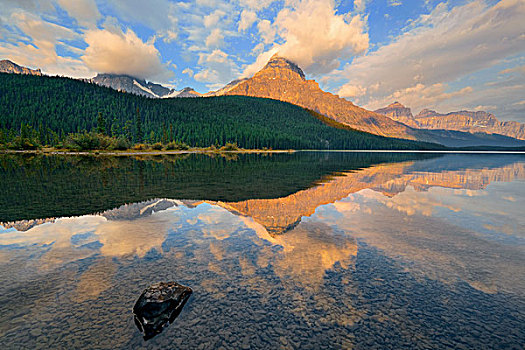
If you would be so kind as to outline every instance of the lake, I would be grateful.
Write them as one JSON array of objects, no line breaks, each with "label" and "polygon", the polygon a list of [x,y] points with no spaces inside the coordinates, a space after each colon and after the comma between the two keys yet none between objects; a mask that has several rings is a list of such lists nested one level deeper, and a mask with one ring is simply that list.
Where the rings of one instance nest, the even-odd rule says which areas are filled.
[{"label": "lake", "polygon": [[[234,349],[321,349],[328,348],[361,349],[524,349],[525,330],[525,154],[360,153],[344,152],[298,152],[287,154],[178,155],[122,157],[0,154],[0,344],[9,349],[135,348]],[[158,335],[146,342],[134,323],[132,309],[144,289],[160,281],[175,281],[194,290],[178,318]]]}]

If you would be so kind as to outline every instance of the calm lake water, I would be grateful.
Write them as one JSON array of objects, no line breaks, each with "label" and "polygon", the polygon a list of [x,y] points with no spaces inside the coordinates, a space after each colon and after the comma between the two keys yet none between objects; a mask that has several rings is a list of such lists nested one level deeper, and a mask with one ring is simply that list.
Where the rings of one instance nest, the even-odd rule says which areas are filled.
[{"label": "calm lake water", "polygon": [[[525,339],[525,155],[491,154],[303,153],[292,154],[220,156],[96,157],[0,155],[0,342],[3,348],[17,349],[128,348],[173,348],[196,349],[226,348],[309,349],[337,348],[374,349],[524,349]],[[133,322],[132,307],[146,286],[163,281],[174,281],[193,288],[193,293],[177,320],[152,340],[145,341]]]}]

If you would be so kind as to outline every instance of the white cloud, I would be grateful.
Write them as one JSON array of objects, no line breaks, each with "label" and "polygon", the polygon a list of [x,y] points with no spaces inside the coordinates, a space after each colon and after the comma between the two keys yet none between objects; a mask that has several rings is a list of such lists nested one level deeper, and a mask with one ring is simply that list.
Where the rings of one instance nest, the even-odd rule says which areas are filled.
[{"label": "white cloud", "polygon": [[175,41],[178,37],[178,33],[174,31],[170,30],[167,30],[160,36],[165,43],[171,43]]},{"label": "white cloud", "polygon": [[119,18],[125,21],[142,24],[152,29],[160,31],[168,29],[175,31],[176,29],[177,18],[176,5],[167,0],[150,0],[146,1],[140,0],[108,0],[107,3],[113,7],[117,13]]},{"label": "white cloud", "polygon": [[211,48],[217,47],[221,46],[223,42],[224,36],[220,28],[215,28],[209,35],[206,39],[205,43],[206,47]]},{"label": "white cloud", "polygon": [[277,53],[279,50],[279,46],[275,46],[269,50],[258,55],[258,56],[255,62],[251,64],[244,67],[244,70],[242,74],[242,78],[245,78],[250,77],[263,68],[273,55]]},{"label": "white cloud", "polygon": [[364,11],[369,0],[354,0],[354,11],[360,13]]},{"label": "white cloud", "polygon": [[167,0],[150,0],[146,1],[138,0],[108,0],[107,4],[112,6],[120,20],[143,25],[154,30],[156,38],[162,38],[164,42],[169,43],[175,41],[178,37],[179,29],[180,3],[174,3]]},{"label": "white cloud", "polygon": [[215,27],[222,17],[223,17],[227,14],[223,11],[221,10],[217,10],[205,16],[203,22],[204,26],[208,28],[211,27]]},{"label": "white cloud", "polygon": [[360,85],[356,85],[346,84],[339,89],[338,94],[342,96],[349,97],[357,97],[361,96],[365,94],[367,90],[367,88]]},{"label": "white cloud", "polygon": [[[366,31],[366,21],[360,16],[352,16],[348,14],[337,14],[335,0],[303,0],[292,3],[293,7],[285,7],[280,11],[271,25],[261,21],[258,26],[261,35],[265,43],[275,40],[271,37],[271,30],[275,29],[277,33],[285,42],[281,45],[275,44],[270,51],[275,52],[295,62],[309,73],[314,74],[322,74],[332,71],[340,65],[339,59],[343,57],[348,58],[361,53],[367,49],[369,40]],[[262,58],[258,58],[258,62],[247,67],[244,76],[261,67]],[[272,57],[267,50],[261,57]]]},{"label": "white cloud", "polygon": [[397,6],[401,6],[403,4],[402,1],[396,0],[388,0],[387,5],[390,6],[394,7]]},{"label": "white cloud", "polygon": [[238,77],[239,73],[237,66],[234,61],[230,58],[228,54],[218,49],[214,49],[211,53],[201,53],[199,56],[198,65],[202,67],[202,70],[194,75],[194,79],[197,81],[207,83],[208,88],[212,88],[213,89],[222,87],[225,84]]},{"label": "white cloud", "polygon": [[438,83],[427,86],[421,83],[397,91],[381,100],[377,100],[376,103],[381,106],[385,106],[389,104],[393,101],[401,101],[408,106],[415,106],[416,109],[421,109],[425,107],[434,106],[438,105],[441,102],[469,94],[473,92],[473,88],[469,86],[453,92],[446,92],[446,87],[444,84]]},{"label": "white cloud", "polygon": [[57,0],[59,6],[63,8],[72,18],[76,19],[79,25],[92,28],[92,27],[96,26],[96,22],[101,18],[101,15],[94,0]]},{"label": "white cloud", "polygon": [[[489,6],[483,1],[476,1],[450,9],[442,2],[428,15],[423,15],[390,43],[367,55],[357,58],[341,72],[331,75],[336,80],[346,77],[346,82],[338,92],[343,96],[351,96],[352,87],[362,86],[361,98],[369,109],[380,108],[397,97],[401,102],[415,109],[453,106],[446,99],[456,99],[456,105],[460,105],[461,100],[476,103],[472,106],[500,104],[491,102],[485,103],[474,102],[470,88],[465,89],[458,88],[450,93],[447,83],[493,65],[504,58],[509,57],[525,50],[525,37],[523,33],[523,18],[525,18],[525,2],[521,0],[504,0],[493,6]],[[431,93],[437,94],[432,98]]]},{"label": "white cloud", "polygon": [[264,45],[263,43],[259,43],[253,48],[250,54],[252,56],[257,56],[261,54],[264,50]]},{"label": "white cloud", "polygon": [[264,43],[267,44],[274,42],[276,33],[277,32],[275,27],[273,26],[269,20],[261,20],[258,24],[257,26],[259,33],[262,38]]},{"label": "white cloud", "polygon": [[238,0],[239,3],[241,7],[250,9],[258,11],[262,10],[268,7],[273,3],[277,1],[278,0]]},{"label": "white cloud", "polygon": [[12,60],[18,64],[35,68],[41,68],[45,73],[53,75],[57,74],[78,77],[87,77],[91,75],[90,70],[85,67],[81,61],[72,57],[65,57],[57,55],[57,47],[73,53],[79,52],[79,49],[70,45],[67,42],[81,39],[81,35],[67,28],[44,20],[39,16],[26,12],[21,9],[11,9],[11,14],[7,18],[10,24],[17,27],[21,33],[12,33],[9,37],[9,42],[3,42],[0,46],[0,57],[4,57]]},{"label": "white cloud", "polygon": [[241,14],[238,26],[238,31],[241,32],[245,31],[251,27],[256,21],[257,20],[257,16],[254,11],[247,10],[243,10]]},{"label": "white cloud", "polygon": [[187,74],[189,77],[193,77],[194,75],[194,71],[190,68],[185,68],[182,72],[183,74]]},{"label": "white cloud", "polygon": [[304,0],[293,10],[285,9],[280,12],[275,21],[280,30],[280,35],[286,40],[279,52],[284,56],[295,62],[305,69],[314,74],[328,73],[340,65],[339,58],[343,56],[347,59],[352,56],[362,53],[368,48],[369,40],[364,20],[359,16],[353,17],[335,13],[335,2],[331,0]]},{"label": "white cloud", "polygon": [[143,42],[130,28],[124,33],[117,28],[98,30],[88,30],[85,36],[85,40],[88,45],[82,59],[89,68],[97,72],[103,73],[126,74],[140,78],[166,80],[172,76],[172,72],[167,69],[166,65],[162,63],[159,51],[156,49],[153,42]]}]

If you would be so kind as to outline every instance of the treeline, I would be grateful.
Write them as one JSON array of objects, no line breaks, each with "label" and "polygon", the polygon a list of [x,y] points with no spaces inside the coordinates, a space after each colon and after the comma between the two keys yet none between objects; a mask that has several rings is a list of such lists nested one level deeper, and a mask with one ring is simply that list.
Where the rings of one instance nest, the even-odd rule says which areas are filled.
[{"label": "treeline", "polygon": [[187,145],[193,147],[223,146],[227,143],[250,149],[436,149],[439,145],[381,137],[363,132],[330,126],[314,114],[292,104],[273,100],[240,96],[199,98],[152,99],[124,93],[69,78],[28,76],[2,73],[0,77],[0,144],[18,148],[34,148],[42,145],[57,147],[75,146],[80,142],[97,142],[107,148],[120,149],[143,143],[169,145]]}]

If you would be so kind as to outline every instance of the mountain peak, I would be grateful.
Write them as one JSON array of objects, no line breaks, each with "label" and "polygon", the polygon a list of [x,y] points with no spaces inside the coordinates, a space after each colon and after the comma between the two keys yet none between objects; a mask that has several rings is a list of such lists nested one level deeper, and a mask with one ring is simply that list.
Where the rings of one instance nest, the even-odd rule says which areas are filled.
[{"label": "mountain peak", "polygon": [[275,71],[288,70],[298,74],[305,81],[305,74],[299,66],[293,62],[277,54],[274,54],[265,66],[260,72],[268,71],[270,70]]},{"label": "mountain peak", "polygon": [[386,107],[389,108],[405,108],[407,107],[397,101],[396,101]]},{"label": "mountain peak", "polygon": [[411,127],[417,128],[417,124],[413,117],[412,113],[410,108],[408,108],[397,101],[385,107],[377,110],[375,112],[386,116],[395,121],[402,123]]},{"label": "mountain peak", "polygon": [[424,109],[419,112],[419,113],[416,117],[416,118],[420,118],[432,116],[440,115],[440,114],[433,110],[429,109]]},{"label": "mountain peak", "polygon": [[5,73],[24,74],[41,76],[42,74],[41,70],[39,69],[34,70],[29,68],[20,66],[17,64],[11,61],[6,59],[7,60],[0,60],[0,72]]}]

